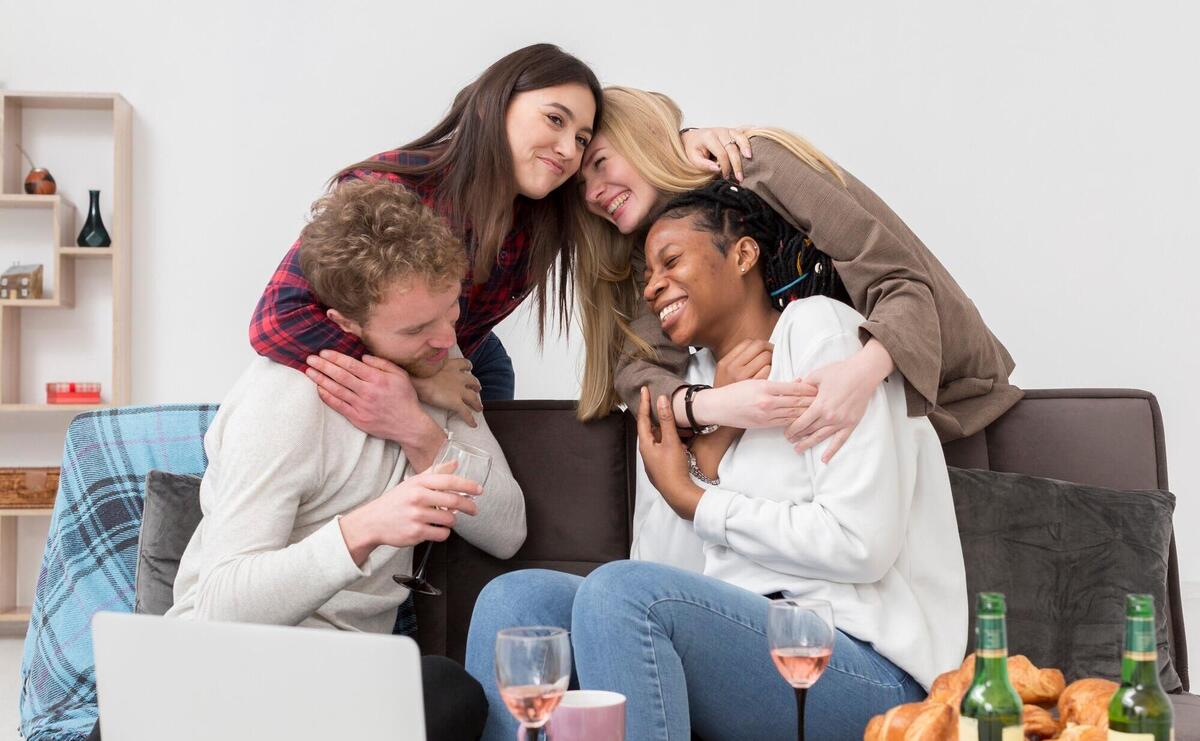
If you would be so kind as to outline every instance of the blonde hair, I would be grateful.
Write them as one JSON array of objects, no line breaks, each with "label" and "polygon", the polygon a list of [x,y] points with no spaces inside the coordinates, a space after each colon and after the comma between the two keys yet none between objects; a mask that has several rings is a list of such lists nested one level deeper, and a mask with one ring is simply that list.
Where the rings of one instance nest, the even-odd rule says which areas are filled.
[{"label": "blonde hair", "polygon": [[432,288],[442,290],[462,281],[468,270],[467,257],[461,242],[443,221],[412,192],[401,184],[379,179],[343,181],[313,204],[309,222],[301,233],[300,267],[319,300],[355,322],[365,324],[372,307],[379,302],[394,281],[414,277],[425,279]]},{"label": "blonde hair", "polygon": [[[614,387],[614,371],[624,355],[655,360],[654,349],[634,333],[630,325],[643,298],[630,264],[639,236],[621,234],[607,221],[580,207],[575,214],[576,261],[574,291],[580,310],[581,325],[585,343],[585,362],[577,416],[583,421],[604,417],[620,403]],[[714,178],[714,173],[699,169],[688,161],[681,137],[682,112],[672,99],[659,93],[612,85],[604,90],[604,118],[597,134],[605,134],[610,144],[659,193],[668,196],[702,187]],[[807,141],[791,132],[773,128],[754,128],[746,135],[774,140],[807,165],[830,174],[845,185],[837,165]]]}]

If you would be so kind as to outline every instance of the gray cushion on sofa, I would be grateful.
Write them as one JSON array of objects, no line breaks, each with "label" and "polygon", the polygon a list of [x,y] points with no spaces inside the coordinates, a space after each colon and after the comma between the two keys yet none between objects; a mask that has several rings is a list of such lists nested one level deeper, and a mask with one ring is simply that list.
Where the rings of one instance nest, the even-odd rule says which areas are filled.
[{"label": "gray cushion on sofa", "polygon": [[135,612],[162,615],[173,605],[173,586],[181,557],[202,517],[199,499],[200,477],[151,470],[146,478],[142,525],[140,531],[136,577]]},{"label": "gray cushion on sofa", "polygon": [[1037,666],[1061,668],[1068,680],[1098,675],[1119,681],[1124,625],[1124,596],[1129,593],[1149,593],[1155,599],[1161,684],[1167,692],[1180,691],[1181,682],[1169,655],[1166,592],[1168,560],[1175,496],[1163,490],[1121,491],[1024,475],[978,470],[949,468],[967,572],[972,626],[975,618],[975,593],[994,590],[1007,595],[1009,648],[1011,654],[1026,654]]}]

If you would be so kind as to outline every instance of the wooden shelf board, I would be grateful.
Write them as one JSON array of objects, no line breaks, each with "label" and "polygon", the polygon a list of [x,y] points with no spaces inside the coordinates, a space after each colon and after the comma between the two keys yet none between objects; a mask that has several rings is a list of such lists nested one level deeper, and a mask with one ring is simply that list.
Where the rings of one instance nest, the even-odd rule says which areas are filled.
[{"label": "wooden shelf board", "polygon": [[61,308],[70,304],[65,305],[59,298],[41,298],[39,299],[0,299],[0,306],[4,306],[18,308]]},{"label": "wooden shelf board", "polygon": [[83,412],[108,408],[112,405],[103,403],[99,404],[31,404],[9,403],[0,405],[0,413],[7,412]]},{"label": "wooden shelf board", "polygon": [[62,198],[60,195],[0,194],[0,206],[18,208],[53,208],[59,204]]},{"label": "wooden shelf board", "polygon": [[0,623],[14,623],[23,622],[27,623],[30,619],[31,613],[31,608],[26,606],[18,606],[12,609],[0,612]]},{"label": "wooden shelf board", "polygon": [[88,247],[84,248],[73,246],[65,246],[58,249],[59,255],[92,258],[111,258],[115,251],[113,247],[101,248],[94,248]]},{"label": "wooden shelf board", "polygon": [[53,508],[0,508],[0,517],[18,517],[41,516],[50,516],[53,512]]},{"label": "wooden shelf board", "polygon": [[111,93],[75,93],[20,91],[0,90],[0,94],[6,99],[14,100],[24,107],[76,110],[113,110],[115,101],[123,99],[119,94]]}]

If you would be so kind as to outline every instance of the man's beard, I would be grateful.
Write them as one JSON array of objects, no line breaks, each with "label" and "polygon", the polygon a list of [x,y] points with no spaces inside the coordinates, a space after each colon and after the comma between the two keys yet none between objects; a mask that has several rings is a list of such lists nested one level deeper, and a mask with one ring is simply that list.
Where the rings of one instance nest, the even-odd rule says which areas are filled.
[{"label": "man's beard", "polygon": [[431,360],[428,355],[421,358],[397,364],[411,376],[417,378],[428,378],[434,376],[444,368],[449,355],[444,355],[440,360]]}]

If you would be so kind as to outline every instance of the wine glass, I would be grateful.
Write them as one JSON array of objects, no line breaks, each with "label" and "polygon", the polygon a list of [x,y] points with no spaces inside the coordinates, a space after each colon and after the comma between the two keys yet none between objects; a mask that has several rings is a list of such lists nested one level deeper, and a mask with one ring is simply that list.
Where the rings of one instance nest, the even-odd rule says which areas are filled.
[{"label": "wine glass", "polygon": [[[453,471],[455,475],[471,480],[483,486],[489,474],[491,465],[491,455],[486,451],[454,439],[451,433],[438,451],[434,464],[434,468],[446,463],[453,462],[457,464]],[[424,576],[429,556],[433,546],[432,542],[426,542],[417,570],[413,575],[394,575],[393,580],[414,592],[432,596],[441,595],[441,590],[429,583]],[[474,499],[472,495],[463,493],[462,495]]]},{"label": "wine glass", "polygon": [[807,689],[817,681],[828,664],[833,650],[835,633],[832,607],[828,601],[812,599],[781,599],[770,602],[768,616],[768,638],[772,660],[780,674],[795,690],[798,718],[798,741],[804,740],[804,712]]},{"label": "wine glass", "polygon": [[505,705],[524,730],[527,741],[537,741],[539,731],[559,704],[568,687],[571,670],[571,649],[568,631],[562,628],[538,626],[505,629],[498,632],[495,647],[495,667],[498,686]]}]

